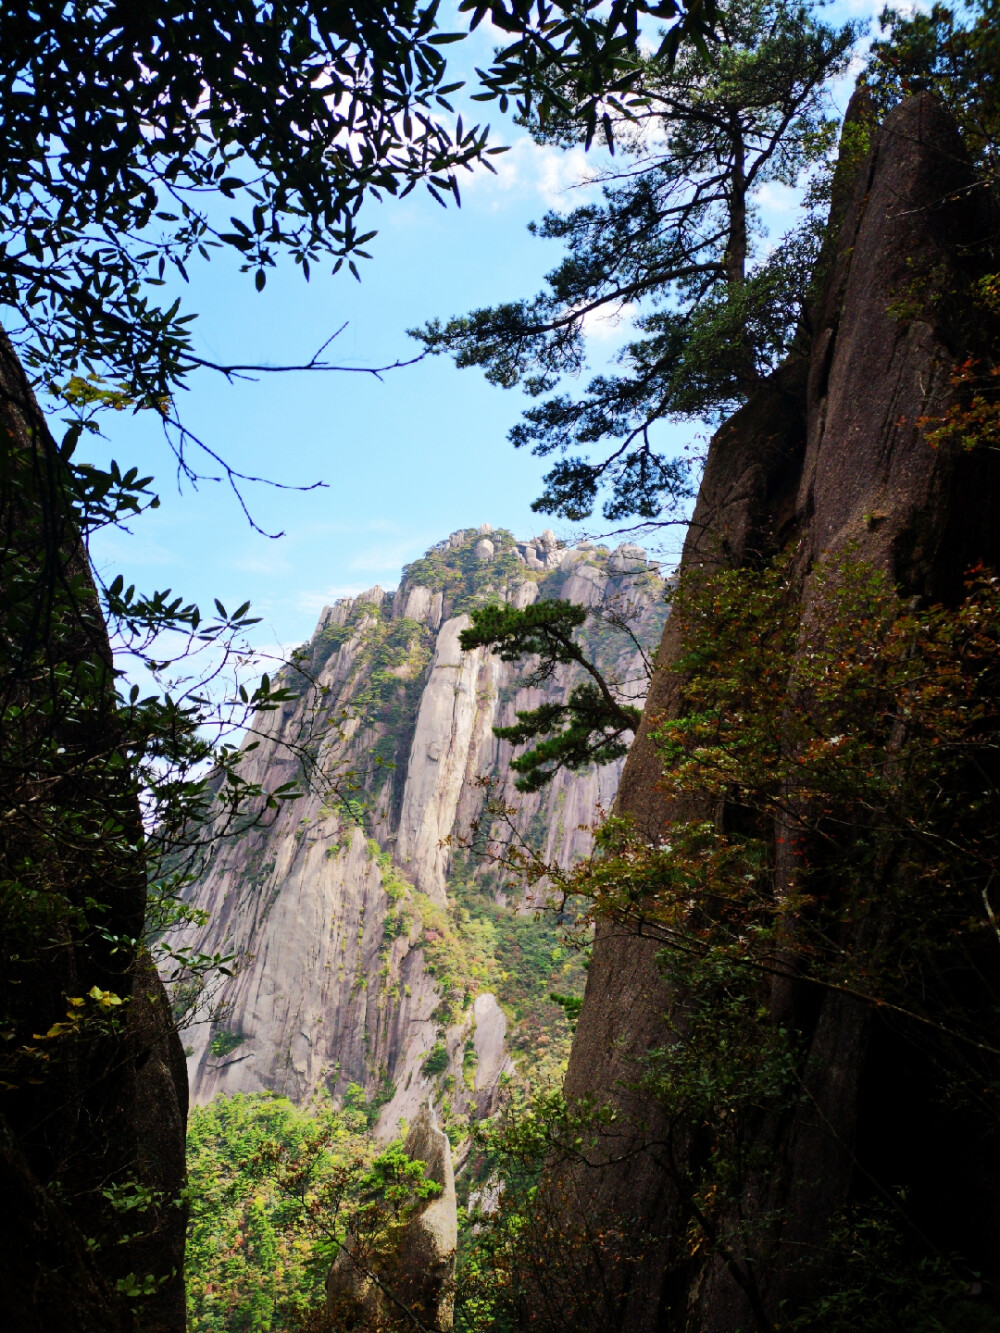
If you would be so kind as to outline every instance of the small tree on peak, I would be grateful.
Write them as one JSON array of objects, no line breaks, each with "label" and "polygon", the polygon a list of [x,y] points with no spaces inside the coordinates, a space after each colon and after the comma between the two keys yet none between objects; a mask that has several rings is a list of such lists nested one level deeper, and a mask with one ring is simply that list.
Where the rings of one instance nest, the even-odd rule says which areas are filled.
[{"label": "small tree on peak", "polygon": [[472,626],[460,633],[460,645],[465,652],[480,646],[490,647],[505,662],[536,659],[523,683],[530,686],[550,681],[559,665],[576,665],[592,677],[574,686],[564,703],[546,702],[535,709],[518,711],[516,725],[494,727],[494,735],[517,746],[538,742],[510,764],[521,775],[514,785],[522,792],[540,791],[560,768],[579,769],[590,764],[607,764],[624,755],[628,747],[624,738],[637,730],[642,711],[620,701],[601,671],[587,657],[573,635],[586,621],[589,609],[581,605],[555,600],[537,602],[520,610],[507,605],[489,605],[472,611]]}]

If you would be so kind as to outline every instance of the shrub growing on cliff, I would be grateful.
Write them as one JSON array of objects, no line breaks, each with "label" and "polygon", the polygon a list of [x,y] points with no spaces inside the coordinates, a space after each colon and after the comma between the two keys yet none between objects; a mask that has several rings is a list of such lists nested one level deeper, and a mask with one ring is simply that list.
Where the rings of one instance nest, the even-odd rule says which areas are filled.
[{"label": "shrub growing on cliff", "polygon": [[[685,645],[675,667],[684,704],[677,717],[652,728],[663,762],[662,787],[675,812],[660,840],[652,844],[626,820],[610,819],[599,836],[599,853],[558,883],[563,891],[589,900],[594,918],[657,940],[677,1008],[666,1016],[664,1042],[648,1054],[637,1077],[663,1116],[654,1142],[624,1125],[604,1137],[604,1160],[613,1160],[617,1135],[634,1133],[633,1151],[649,1153],[685,1202],[691,1229],[670,1240],[674,1263],[709,1247],[762,1312],[755,1274],[768,1264],[768,1238],[742,1230],[740,1199],[760,1187],[775,1163],[746,1130],[750,1121],[780,1123],[802,1094],[804,1076],[796,1033],[815,996],[832,990],[876,1017],[928,1060],[940,1101],[961,1112],[981,1135],[1000,1133],[1000,1049],[996,1048],[991,960],[998,932],[994,887],[1000,870],[1000,580],[985,571],[971,572],[963,599],[953,607],[906,604],[878,571],[849,555],[818,570],[813,585],[811,651],[800,652],[801,602],[788,563],[684,578],[671,613]],[[943,1257],[924,1248],[920,1221],[870,1160],[863,1167],[874,1198],[891,1199],[897,1233],[881,1232],[885,1262],[924,1281],[943,1315],[949,1293],[975,1281],[961,1256]],[[860,1321],[867,1297],[859,1286],[854,1305],[834,1283],[822,1309]],[[872,1237],[863,1189],[856,1216],[843,1221]],[[787,1012],[775,1013],[775,982],[788,986]]]},{"label": "shrub growing on cliff", "polygon": [[[774,1209],[765,1228],[743,1223],[742,1200],[763,1192],[779,1162],[782,1127],[807,1093],[801,1030],[821,993],[834,991],[923,1057],[935,1080],[934,1099],[980,1138],[1000,1133],[1000,1062],[991,979],[999,927],[993,892],[1000,867],[1000,580],[984,570],[973,571],[956,606],[924,606],[902,599],[878,570],[849,554],[815,571],[811,652],[800,653],[801,599],[790,562],[684,578],[671,612],[684,640],[675,668],[683,702],[677,717],[652,728],[663,762],[661,784],[675,814],[655,843],[624,819],[611,818],[599,833],[597,854],[566,875],[555,866],[534,866],[606,930],[618,927],[656,941],[675,1006],[665,1016],[663,1040],[646,1054],[622,1097],[656,1105],[654,1121],[554,1099],[512,1109],[506,1124],[480,1134],[475,1167],[493,1202],[467,1239],[460,1283],[459,1322],[469,1328],[611,1328],[622,1272],[652,1262],[682,1267],[709,1250],[744,1292],[761,1329],[772,1329],[758,1286],[780,1244],[782,1216]],[[884,1161],[865,1157],[849,1209],[829,1222],[829,1281],[814,1283],[806,1306],[786,1312],[789,1328],[897,1328],[902,1310],[914,1327],[955,1331],[999,1326],[966,1256],[939,1252],[926,1239],[923,1219]],[[685,1226],[672,1235],[640,1234],[633,1219],[595,1212],[589,1174],[647,1158],[681,1200]],[[783,982],[798,999],[774,1010]],[[798,1259],[805,1267],[820,1260],[819,1249]]]},{"label": "shrub growing on cliff", "polygon": [[380,1147],[370,1138],[366,1107],[354,1105],[341,1111],[296,1108],[286,1099],[269,1094],[238,1095],[192,1110],[189,1132],[189,1163],[192,1216],[188,1245],[188,1310],[192,1333],[261,1333],[274,1327],[293,1328],[323,1305],[324,1282],[334,1257],[348,1244],[361,1273],[389,1249],[416,1203],[440,1189],[424,1179],[423,1164],[408,1160],[398,1143]]}]

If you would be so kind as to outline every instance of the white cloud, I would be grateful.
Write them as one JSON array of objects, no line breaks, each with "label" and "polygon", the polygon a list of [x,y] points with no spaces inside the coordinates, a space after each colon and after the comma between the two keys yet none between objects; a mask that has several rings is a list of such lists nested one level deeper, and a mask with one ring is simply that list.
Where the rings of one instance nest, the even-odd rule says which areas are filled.
[{"label": "white cloud", "polygon": [[230,563],[231,568],[244,572],[258,573],[268,575],[276,575],[290,573],[293,568],[290,562],[276,553],[272,555],[265,555],[249,554],[233,559]]},{"label": "white cloud", "polygon": [[[884,0],[837,0],[837,10],[842,11],[848,18],[876,19],[885,7]],[[904,13],[913,12],[926,6],[914,4],[897,4],[890,7]],[[841,20],[841,14],[837,13],[836,18]]]},{"label": "white cloud", "polygon": [[296,604],[301,611],[316,615],[320,613],[325,606],[331,605],[341,598],[355,597],[368,590],[370,585],[360,584],[331,585],[324,590],[300,591],[296,597]]},{"label": "white cloud", "polygon": [[480,168],[461,182],[464,195],[474,195],[494,209],[500,208],[512,198],[538,197],[546,207],[565,213],[582,201],[581,196],[592,188],[594,175],[582,146],[564,150],[550,145],[539,145],[527,135],[522,135],[511,144],[507,152],[490,158],[496,174]]},{"label": "white cloud", "polygon": [[801,205],[802,191],[795,187],[772,181],[764,184],[755,195],[755,202],[765,213],[772,214],[786,215],[796,212]]},{"label": "white cloud", "polygon": [[631,321],[638,307],[633,303],[626,303],[620,307],[599,309],[584,316],[582,323],[583,336],[593,343],[608,344],[620,341],[631,332]]},{"label": "white cloud", "polygon": [[350,557],[347,567],[352,570],[369,570],[374,572],[391,571],[399,571],[402,565],[422,552],[424,543],[409,538],[373,545],[359,549]]},{"label": "white cloud", "polygon": [[243,661],[242,670],[273,671],[290,660],[293,653],[301,646],[301,642],[283,643],[271,641],[254,645],[251,654]]}]

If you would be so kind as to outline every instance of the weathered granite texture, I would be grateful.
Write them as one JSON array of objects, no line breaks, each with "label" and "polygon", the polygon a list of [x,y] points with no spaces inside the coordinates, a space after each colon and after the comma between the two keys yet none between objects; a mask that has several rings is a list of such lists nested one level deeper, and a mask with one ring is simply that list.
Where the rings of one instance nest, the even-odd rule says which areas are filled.
[{"label": "weathered granite texture", "polygon": [[407,1157],[424,1164],[424,1178],[438,1186],[440,1192],[418,1205],[395,1238],[391,1252],[374,1266],[361,1261],[355,1248],[348,1244],[335,1260],[326,1282],[328,1309],[337,1327],[364,1329],[366,1333],[418,1327],[447,1333],[454,1325],[455,1270],[457,1250],[457,1208],[451,1146],[448,1137],[438,1125],[433,1107],[427,1102],[419,1110],[409,1130],[404,1147]]},{"label": "weathered granite texture", "polygon": [[422,693],[410,750],[394,855],[404,872],[435,901],[444,904],[449,849],[445,842],[454,828],[460,797],[471,765],[484,738],[483,721],[493,717],[501,662],[481,647],[464,654],[459,645],[459,634],[472,623],[468,614],[449,618],[439,631],[429,672]]},{"label": "weathered granite texture", "polygon": [[[551,859],[565,866],[590,850],[589,824],[614,797],[620,766],[559,776],[547,791],[524,796],[514,791],[510,745],[495,738],[492,725],[513,722],[515,710],[565,696],[574,678],[564,669],[542,689],[519,686],[519,670],[480,649],[462,654],[457,638],[477,600],[492,594],[522,606],[537,597],[562,596],[594,606],[614,600],[633,602],[639,635],[653,644],[666,613],[661,577],[637,548],[616,555],[595,548],[567,551],[550,535],[517,546],[507,534],[466,528],[455,533],[412,567],[394,595],[375,589],[326,609],[291,681],[299,697],[264,720],[259,748],[246,758],[246,777],[273,786],[306,770],[306,796],[281,810],[270,825],[218,846],[193,899],[212,914],[207,930],[189,938],[201,948],[237,953],[240,971],[222,995],[226,1010],[214,1024],[196,1025],[186,1035],[193,1096],[202,1103],[218,1093],[274,1089],[302,1102],[320,1088],[341,1096],[351,1082],[390,1099],[380,1112],[379,1131],[391,1135],[402,1116],[411,1121],[430,1092],[452,1078],[454,1110],[488,1114],[507,1064],[505,1017],[492,994],[466,995],[458,1018],[445,1025],[437,1011],[443,997],[425,965],[426,925],[387,938],[387,920],[400,893],[443,909],[461,838],[484,813],[487,778],[495,795],[519,808],[518,820]],[[648,677],[633,644],[605,630],[593,632],[593,649],[636,699],[644,696]],[[423,1062],[440,1039],[447,1050],[448,1068],[428,1075]],[[463,1065],[470,1042],[477,1058],[470,1088]],[[489,874],[470,859],[462,873]],[[497,826],[496,841],[510,836]]]},{"label": "weathered granite texture", "polygon": [[[975,334],[947,294],[963,290],[990,256],[983,244],[990,227],[988,192],[975,183],[953,122],[929,94],[919,94],[891,112],[849,189],[841,179],[834,212],[840,223],[825,295],[813,313],[809,350],[779,370],[713,439],[682,563],[687,567],[740,566],[781,550],[791,552],[803,599],[802,652],[821,627],[813,578],[817,559],[851,548],[916,598],[947,599],[958,592],[963,571],[979,559],[995,567],[1000,559],[1000,458],[928,447],[919,422],[947,406],[951,367],[976,350]],[[568,1093],[613,1102],[633,1135],[613,1167],[580,1172],[564,1183],[595,1225],[602,1218],[648,1238],[640,1261],[622,1263],[615,1288],[596,1314],[585,1310],[578,1327],[724,1333],[777,1327],[820,1287],[831,1222],[876,1173],[907,1192],[908,1213],[941,1253],[962,1252],[990,1284],[1000,1281],[1000,1159],[971,1121],[944,1106],[934,1066],[855,998],[830,992],[805,996],[778,978],[769,1001],[777,1018],[794,1026],[808,1054],[800,1108],[780,1125],[762,1116],[753,1121],[745,1151],[765,1148],[776,1167],[738,1202],[751,1254],[732,1256],[684,1246],[691,1206],[678,1187],[694,1137],[677,1135],[675,1170],[666,1170],[662,1152],[636,1150],[669,1137],[657,1104],[636,1091],[636,1072],[645,1053],[665,1039],[667,1010],[683,1025],[683,998],[668,992],[655,961],[658,945],[610,925],[597,938],[566,1084]],[[642,726],[625,765],[617,806],[656,839],[672,812],[658,789],[659,760],[648,735],[651,720],[678,708],[677,638],[668,622]],[[924,312],[902,319],[892,305],[917,274]]]},{"label": "weathered granite texture", "polygon": [[[3,588],[0,801],[4,814],[0,851],[0,1025],[3,1031],[3,1070],[0,1076],[0,1326],[8,1333],[181,1333],[185,1325],[183,1281],[185,1210],[176,1206],[184,1184],[184,1122],[188,1100],[183,1058],[159,979],[134,941],[142,935],[146,890],[140,814],[128,766],[112,763],[122,733],[114,699],[111,649],[79,529],[72,480],[7,339],[0,331],[0,584]],[[118,996],[117,1021],[84,1023],[59,1035],[69,997],[84,1001],[93,989]],[[133,1210],[127,1220],[113,1205],[114,1193],[139,1187],[157,1189],[162,1206]],[[161,1284],[156,1301],[134,1309],[118,1288],[129,1274]]]}]

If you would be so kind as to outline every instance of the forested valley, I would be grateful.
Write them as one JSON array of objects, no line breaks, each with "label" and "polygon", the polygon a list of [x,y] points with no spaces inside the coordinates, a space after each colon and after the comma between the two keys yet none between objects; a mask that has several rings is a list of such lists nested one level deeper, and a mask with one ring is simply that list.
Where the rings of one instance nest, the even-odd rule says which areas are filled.
[{"label": "forested valley", "polygon": [[[0,826],[0,1316],[13,1333],[507,1333],[574,1329],[628,1333],[961,1332],[1000,1329],[1000,14],[994,0],[887,11],[867,25],[841,7],[768,0],[464,0],[459,6],[160,0],[146,6],[36,0],[0,12],[0,443]],[[333,339],[302,365],[278,346],[261,366],[226,361],[197,334],[209,270],[227,266],[259,294],[293,268],[312,284],[363,281],[380,220],[417,190],[454,209],[467,180],[498,169],[511,125],[545,151],[590,163],[586,191],[531,224],[555,262],[540,288],[471,310],[430,309],[409,335],[416,365],[450,366],[527,397],[509,444],[546,461],[535,536],[495,525],[486,473],[478,514],[405,565],[393,585],[330,597],[309,639],[262,668],[254,600],[208,608],[94,560],[101,534],[141,526],[164,484],[145,467],[102,462],[106,422],[155,420],[185,486],[216,480],[256,532],[255,472],[192,426],[184,394],[196,382],[351,375]],[[611,354],[595,363],[594,321],[616,331]],[[367,369],[389,394],[405,359]]]}]

